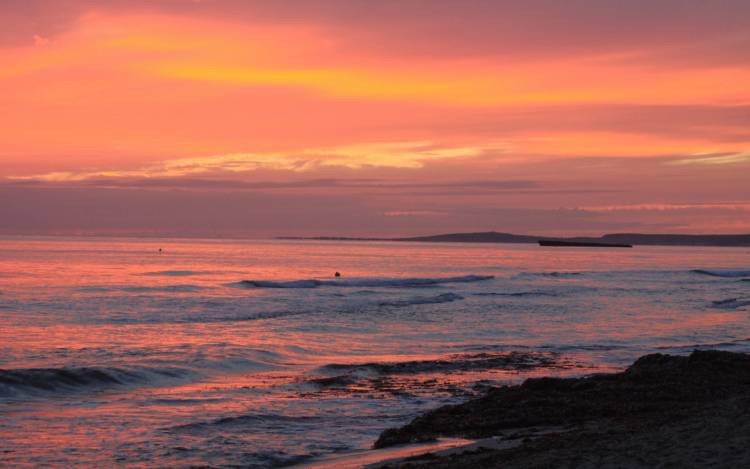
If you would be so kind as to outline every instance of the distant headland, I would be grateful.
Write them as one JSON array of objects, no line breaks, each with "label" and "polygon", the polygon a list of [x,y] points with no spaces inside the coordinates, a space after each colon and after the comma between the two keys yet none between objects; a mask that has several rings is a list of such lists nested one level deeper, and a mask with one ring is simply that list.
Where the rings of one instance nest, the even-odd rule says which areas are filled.
[{"label": "distant headland", "polygon": [[283,236],[276,239],[299,240],[345,241],[382,241],[405,242],[447,242],[476,243],[520,243],[535,244],[541,241],[561,241],[573,243],[594,243],[640,245],[685,246],[750,247],[750,234],[699,234],[695,235],[681,234],[659,234],[619,233],[607,234],[597,237],[558,237],[523,235],[490,231],[491,232],[459,233],[443,234],[412,237],[388,238],[360,237],[335,237],[329,236],[307,237],[295,237]]}]

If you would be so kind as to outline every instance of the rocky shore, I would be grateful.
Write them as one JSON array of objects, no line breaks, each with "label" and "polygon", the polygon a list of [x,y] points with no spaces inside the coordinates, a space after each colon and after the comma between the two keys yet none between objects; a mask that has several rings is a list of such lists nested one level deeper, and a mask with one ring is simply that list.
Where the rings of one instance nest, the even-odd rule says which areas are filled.
[{"label": "rocky shore", "polygon": [[447,454],[430,454],[390,463],[383,467],[416,468],[577,467],[750,467],[750,355],[716,351],[695,351],[690,356],[649,355],[642,357],[621,373],[595,375],[581,378],[532,378],[520,385],[491,389],[482,397],[456,406],[444,406],[419,417],[404,427],[385,430],[375,444],[375,448],[433,440],[439,437],[456,437],[478,439],[487,442]]},{"label": "rocky shore", "polygon": [[318,369],[316,374],[301,381],[301,395],[308,397],[360,395],[373,398],[432,396],[468,398],[480,396],[490,386],[489,382],[460,378],[475,373],[494,372],[496,377],[506,373],[509,377],[519,372],[537,371],[541,373],[556,370],[567,370],[577,367],[577,363],[557,353],[505,351],[498,352],[464,353],[419,360],[375,362],[355,364],[327,364]]}]

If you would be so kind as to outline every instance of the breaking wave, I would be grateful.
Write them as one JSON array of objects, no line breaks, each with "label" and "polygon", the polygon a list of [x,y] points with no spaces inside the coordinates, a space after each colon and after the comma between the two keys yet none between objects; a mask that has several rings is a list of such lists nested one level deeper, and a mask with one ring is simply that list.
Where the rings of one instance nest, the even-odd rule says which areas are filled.
[{"label": "breaking wave", "polygon": [[10,398],[15,397],[29,397],[60,393],[103,389],[117,386],[141,384],[156,384],[160,381],[185,379],[195,374],[187,369],[175,367],[147,368],[134,369],[114,367],[66,367],[64,368],[40,368],[10,369],[0,370],[0,397]]},{"label": "breaking wave", "polygon": [[414,305],[433,304],[437,304],[463,300],[463,296],[453,293],[445,293],[436,296],[420,297],[415,297],[402,300],[388,301],[380,302],[378,306],[402,307],[406,307]]},{"label": "breaking wave", "polygon": [[126,366],[88,367],[32,368],[0,369],[0,398],[24,398],[43,397],[63,393],[75,393],[97,391],[123,386],[156,386],[193,380],[217,373],[238,372],[254,372],[278,369],[283,356],[273,352],[260,349],[249,349],[243,352],[249,354],[251,358],[240,356],[226,356],[217,360],[199,357],[192,357],[174,365],[166,364],[161,366],[141,365]]},{"label": "breaking wave", "polygon": [[729,278],[746,277],[750,277],[750,270],[740,270],[718,269],[695,269],[690,272],[706,275],[712,276]]},{"label": "breaking wave", "polygon": [[466,275],[466,276],[435,278],[375,278],[369,279],[365,278],[341,280],[322,280],[314,279],[286,281],[244,280],[231,285],[248,288],[288,288],[293,289],[298,288],[337,287],[419,287],[432,286],[449,283],[465,283],[489,280],[495,277],[491,275]]}]

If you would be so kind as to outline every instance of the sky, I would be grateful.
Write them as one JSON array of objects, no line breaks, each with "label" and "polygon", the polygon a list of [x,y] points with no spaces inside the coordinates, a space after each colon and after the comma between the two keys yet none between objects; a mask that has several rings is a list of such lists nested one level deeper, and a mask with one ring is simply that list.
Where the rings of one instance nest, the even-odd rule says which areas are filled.
[{"label": "sky", "polygon": [[507,232],[570,235],[613,232],[750,233],[750,2],[743,0],[569,0],[381,0],[301,0],[296,2],[240,0],[0,0],[0,234],[55,234],[267,237],[281,235],[392,236],[492,230]]}]

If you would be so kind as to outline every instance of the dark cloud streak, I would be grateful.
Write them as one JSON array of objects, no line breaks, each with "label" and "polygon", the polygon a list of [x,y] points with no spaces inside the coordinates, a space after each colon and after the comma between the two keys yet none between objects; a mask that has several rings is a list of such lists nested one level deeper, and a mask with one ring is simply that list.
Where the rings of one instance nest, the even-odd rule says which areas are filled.
[{"label": "dark cloud streak", "polygon": [[462,0],[442,1],[420,0],[305,0],[293,2],[273,2],[261,0],[217,0],[197,2],[190,0],[110,0],[103,2],[92,0],[4,0],[0,16],[0,43],[8,45],[32,44],[34,35],[54,36],[68,29],[80,15],[93,10],[116,12],[151,12],[222,19],[259,24],[311,25],[329,31],[331,37],[346,37],[346,42],[370,54],[389,56],[396,50],[402,55],[446,57],[493,56],[499,58],[530,59],[622,52],[639,61],[649,60],[649,53],[654,64],[668,62],[711,65],[749,63],[747,19],[750,15],[750,3],[743,0],[716,0],[711,2],[696,0],[631,0],[626,2],[597,0]]}]

